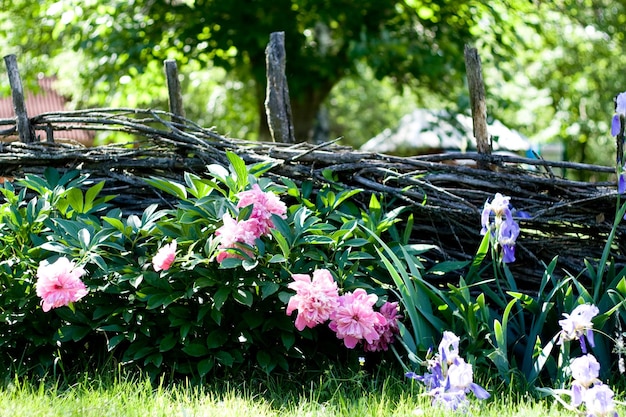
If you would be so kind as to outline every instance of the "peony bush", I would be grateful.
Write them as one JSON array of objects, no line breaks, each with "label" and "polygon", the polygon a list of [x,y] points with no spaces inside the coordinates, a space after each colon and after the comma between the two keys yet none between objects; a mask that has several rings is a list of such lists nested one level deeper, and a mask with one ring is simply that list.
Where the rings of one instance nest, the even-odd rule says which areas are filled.
[{"label": "peony bush", "polygon": [[[113,196],[100,196],[104,184],[92,182],[75,170],[62,175],[49,168],[42,177],[30,175],[14,184],[5,183],[1,191],[5,199],[0,211],[0,266],[2,322],[0,346],[6,354],[0,363],[7,372],[39,375],[114,360],[155,377],[166,375],[201,381],[204,377],[246,372],[300,369],[304,364],[320,370],[326,362],[346,355],[342,343],[326,340],[327,334],[310,328],[299,331],[287,313],[293,276],[312,274],[320,268],[332,268],[338,290],[359,294],[366,289],[371,294],[364,298],[382,306],[389,295],[379,282],[385,271],[378,265],[373,242],[360,226],[375,226],[379,235],[395,233],[396,214],[382,213],[378,200],[372,196],[371,209],[353,198],[360,190],[343,190],[328,186],[314,194],[312,184],[274,183],[262,175],[271,167],[261,164],[247,167],[239,157],[230,153],[231,167],[209,166],[205,177],[185,173],[183,185],[153,177],[148,184],[177,198],[177,207],[162,209],[152,205],[140,213],[127,215],[110,205]],[[373,334],[388,332],[383,316],[376,312],[377,328],[369,326],[368,340],[374,343]],[[348,345],[355,336],[338,316],[335,320]],[[343,296],[337,295],[337,309]],[[380,213],[377,221],[371,216]]]}]

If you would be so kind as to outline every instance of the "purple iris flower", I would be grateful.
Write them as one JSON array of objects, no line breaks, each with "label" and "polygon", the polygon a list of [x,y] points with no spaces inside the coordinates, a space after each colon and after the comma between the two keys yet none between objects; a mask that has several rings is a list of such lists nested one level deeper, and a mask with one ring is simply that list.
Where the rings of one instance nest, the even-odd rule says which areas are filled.
[{"label": "purple iris flower", "polygon": [[[510,263],[515,261],[515,243],[520,231],[519,225],[513,218],[512,210],[510,206],[510,198],[499,193],[496,194],[491,202],[486,201],[481,216],[481,226],[482,224],[481,234],[484,235],[490,233],[492,244],[502,246],[502,260],[506,263]],[[530,217],[526,212],[519,212],[521,218],[526,218]]]},{"label": "purple iris flower", "polygon": [[587,417],[617,417],[618,413],[615,409],[615,404],[613,399],[614,393],[608,385],[600,384],[596,384],[585,392],[583,396],[583,401],[584,401],[587,414]]},{"label": "purple iris flower", "polygon": [[587,354],[572,360],[569,366],[573,379],[571,393],[572,401],[572,405],[576,407],[580,405],[583,401],[583,396],[587,389],[589,389],[593,384],[601,383],[599,379],[600,365],[596,358],[592,354]]},{"label": "purple iris flower", "polygon": [[442,339],[439,345],[438,350],[443,363],[451,364],[459,355],[459,346],[460,338],[452,332],[448,331],[444,331],[443,334]]},{"label": "purple iris flower", "polygon": [[[481,223],[482,225],[481,234],[485,235],[488,231],[492,229],[492,226],[497,227],[503,219],[512,219],[512,214],[509,205],[510,198],[499,193],[496,193],[492,201],[486,201],[481,216]],[[495,218],[493,222],[491,220],[491,215],[493,214]]]},{"label": "purple iris flower", "polygon": [[562,329],[560,333],[560,337],[558,343],[560,344],[564,341],[579,340],[582,352],[587,354],[587,346],[585,339],[591,347],[595,347],[593,332],[593,327],[592,318],[599,314],[599,310],[595,305],[587,304],[580,304],[573,310],[571,314],[562,314],[566,317],[558,322]]},{"label": "purple iris flower", "polygon": [[422,375],[412,372],[405,373],[406,377],[420,381],[428,388],[428,393],[432,398],[432,404],[442,405],[451,410],[456,410],[469,404],[466,395],[471,391],[480,399],[485,399],[491,396],[484,388],[473,382],[473,372],[472,365],[467,363],[459,355],[458,346],[460,338],[452,332],[445,331],[436,354],[428,360],[427,372]]},{"label": "purple iris flower", "polygon": [[622,172],[619,174],[618,183],[618,194],[622,194],[626,193],[626,172],[623,172],[626,170],[626,166],[622,168]]},{"label": "purple iris flower", "polygon": [[515,242],[520,232],[519,225],[515,221],[511,220],[510,222],[506,222],[501,225],[499,231],[498,242],[502,248],[503,252],[503,261],[506,263],[510,263],[515,261]]},{"label": "purple iris flower", "polygon": [[615,113],[612,119],[611,128],[611,135],[616,136],[620,133],[622,120],[626,119],[626,91],[617,95],[615,99]]},{"label": "purple iris flower", "polygon": [[432,405],[439,405],[443,406],[448,409],[453,411],[465,408],[469,406],[469,400],[468,400],[465,392],[460,390],[452,391],[447,390],[442,387],[436,389],[429,392],[429,395],[433,396]]}]

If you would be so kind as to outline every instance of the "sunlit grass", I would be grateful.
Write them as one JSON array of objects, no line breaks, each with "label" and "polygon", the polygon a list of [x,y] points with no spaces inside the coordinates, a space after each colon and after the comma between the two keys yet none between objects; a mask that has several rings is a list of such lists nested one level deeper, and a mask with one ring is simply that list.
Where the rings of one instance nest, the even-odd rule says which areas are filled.
[{"label": "sunlit grass", "polygon": [[[138,377],[114,376],[85,377],[79,382],[64,388],[45,381],[36,383],[17,380],[4,384],[0,390],[0,408],[2,416],[47,417],[174,417],[250,416],[323,417],[354,416],[390,417],[415,416],[440,417],[461,414],[431,407],[428,398],[423,395],[419,384],[394,377],[375,377],[362,373],[354,374],[346,379],[327,372],[317,380],[299,384],[293,379],[286,381],[268,377],[240,383],[213,381],[202,387],[179,385],[163,386]],[[549,400],[541,400],[493,388],[491,400],[481,402],[472,397],[470,415],[489,417],[515,417],[536,416],[557,417],[574,415]]]}]

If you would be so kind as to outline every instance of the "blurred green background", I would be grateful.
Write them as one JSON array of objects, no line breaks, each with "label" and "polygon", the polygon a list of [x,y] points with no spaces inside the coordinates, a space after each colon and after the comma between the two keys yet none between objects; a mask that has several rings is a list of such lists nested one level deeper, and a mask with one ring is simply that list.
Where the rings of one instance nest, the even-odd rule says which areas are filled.
[{"label": "blurred green background", "polygon": [[[615,164],[615,143],[609,132],[609,122],[614,111],[613,96],[626,89],[624,26],[626,19],[626,0],[497,0],[493,1],[449,0],[101,0],[0,0],[0,47],[3,55],[16,54],[26,89],[37,90],[37,76],[58,76],[57,89],[69,98],[72,108],[101,107],[145,107],[167,109],[167,95],[162,60],[176,58],[181,75],[187,117],[224,135],[250,140],[269,139],[262,106],[265,90],[265,50],[271,31],[285,31],[288,77],[296,136],[300,140],[321,141],[340,137],[343,144],[358,147],[385,129],[396,127],[401,117],[419,108],[468,113],[469,104],[463,55],[464,44],[475,46],[481,56],[490,116],[525,135],[538,151],[555,144],[558,157],[570,161],[607,165]],[[0,76],[0,95],[11,94],[4,70]],[[109,135],[97,138],[100,143],[116,140]]]}]

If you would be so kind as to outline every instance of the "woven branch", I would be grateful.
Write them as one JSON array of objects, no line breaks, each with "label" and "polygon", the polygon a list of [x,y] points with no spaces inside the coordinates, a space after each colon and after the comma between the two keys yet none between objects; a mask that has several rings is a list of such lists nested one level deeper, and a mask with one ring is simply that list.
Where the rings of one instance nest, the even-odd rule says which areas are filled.
[{"label": "woven branch", "polygon": [[[435,244],[441,249],[432,259],[464,260],[472,258],[480,241],[480,213],[485,202],[497,192],[510,196],[515,209],[527,212],[532,217],[520,221],[521,231],[517,249],[518,261],[512,266],[513,272],[523,277],[528,288],[534,288],[544,272],[543,263],[548,263],[558,254],[561,268],[575,274],[584,269],[584,259],[596,260],[600,257],[615,216],[617,196],[614,184],[606,182],[592,183],[573,181],[554,175],[553,168],[614,174],[612,167],[473,153],[458,153],[418,156],[409,158],[361,152],[331,143],[319,145],[253,142],[227,138],[185,119],[170,122],[171,113],[153,110],[121,109],[101,109],[42,114],[29,120],[34,130],[50,125],[55,131],[66,129],[83,129],[126,132],[134,136],[137,141],[131,146],[114,145],[88,148],[78,146],[40,142],[27,144],[16,142],[0,144],[0,176],[20,177],[27,173],[41,173],[46,166],[62,169],[80,168],[96,181],[106,180],[105,193],[119,195],[113,202],[129,213],[136,213],[153,203],[172,207],[176,201],[146,185],[144,178],[158,176],[181,182],[185,171],[203,175],[207,164],[228,165],[226,151],[237,152],[247,163],[272,162],[274,167],[268,173],[277,183],[285,176],[300,185],[303,181],[313,181],[316,191],[328,183],[323,170],[331,170],[338,185],[349,189],[362,188],[361,201],[365,207],[371,193],[385,195],[385,202],[393,207],[406,206],[414,215],[413,242]],[[620,265],[625,263],[624,227],[620,226],[616,234],[612,256]],[[475,169],[479,162],[491,169]],[[0,125],[10,125],[9,120],[0,120]]]}]

